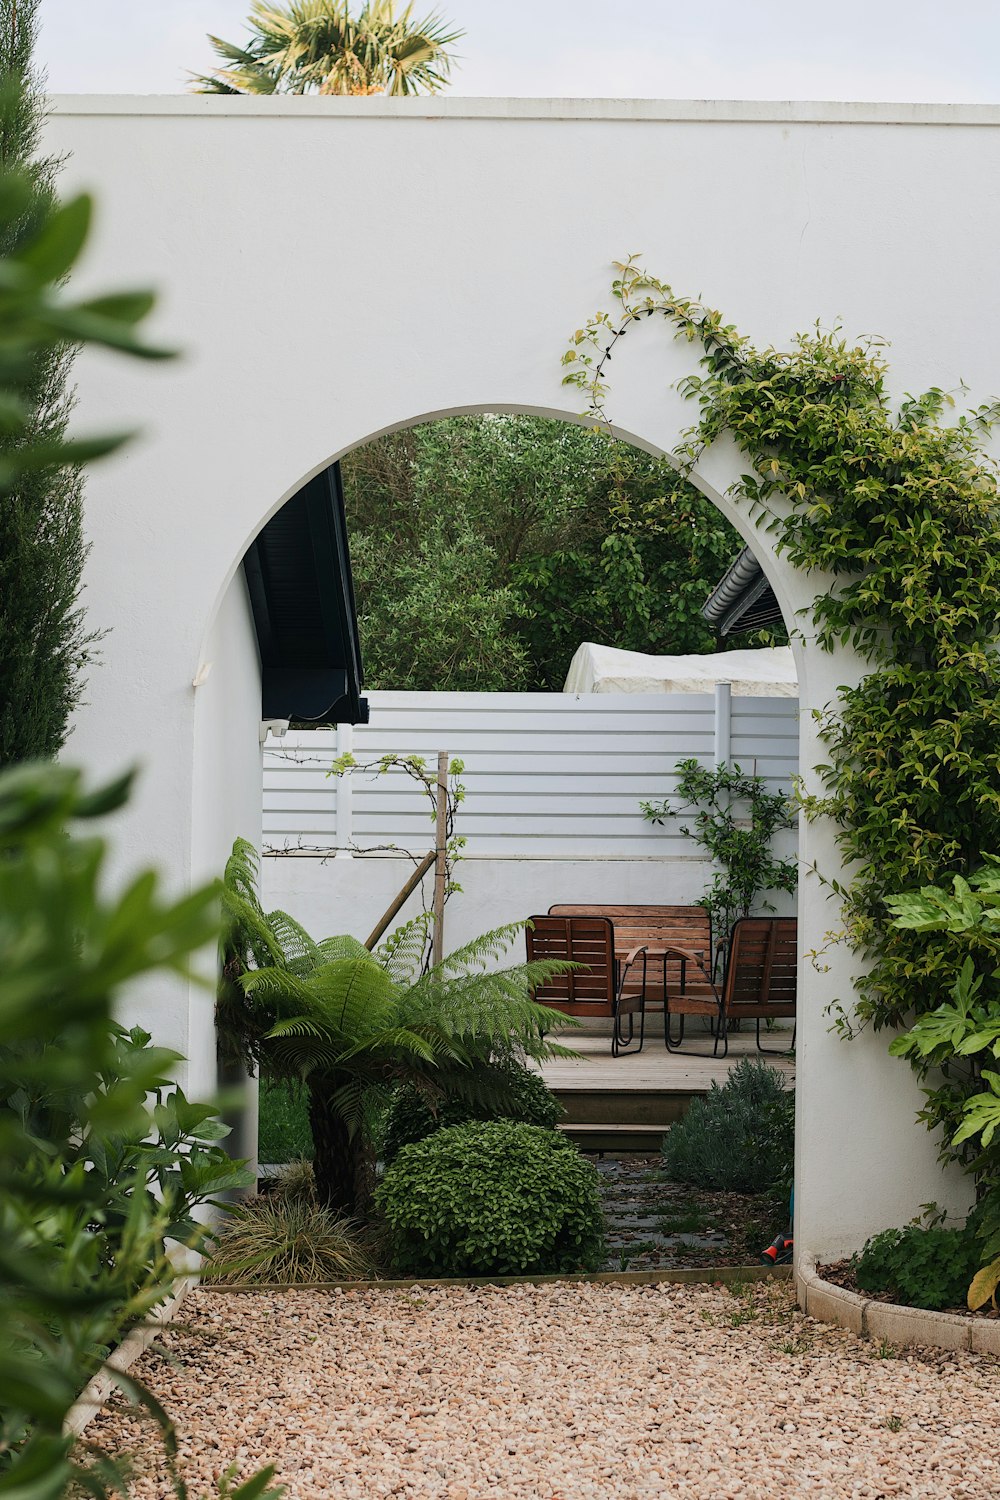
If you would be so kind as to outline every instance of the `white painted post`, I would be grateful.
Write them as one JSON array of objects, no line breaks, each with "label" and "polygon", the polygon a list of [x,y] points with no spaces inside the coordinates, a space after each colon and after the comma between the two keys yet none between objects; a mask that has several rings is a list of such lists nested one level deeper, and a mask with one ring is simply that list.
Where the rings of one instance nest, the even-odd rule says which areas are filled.
[{"label": "white painted post", "polygon": [[433,962],[435,966],[442,962],[444,955],[444,913],[447,865],[447,809],[449,766],[449,752],[439,752],[438,758],[436,794],[436,853],[433,907],[434,911],[433,942]]},{"label": "white painted post", "polygon": [[[349,773],[338,776],[336,784],[336,840],[339,847],[335,859],[349,859],[353,857],[349,847],[352,836],[352,809],[353,775]],[[337,726],[336,739],[337,754],[340,756],[351,752],[353,747],[353,724],[342,723]]]},{"label": "white painted post", "polygon": [[714,763],[716,768],[730,760],[731,750],[731,720],[732,710],[730,682],[718,682],[715,686],[714,751]]}]

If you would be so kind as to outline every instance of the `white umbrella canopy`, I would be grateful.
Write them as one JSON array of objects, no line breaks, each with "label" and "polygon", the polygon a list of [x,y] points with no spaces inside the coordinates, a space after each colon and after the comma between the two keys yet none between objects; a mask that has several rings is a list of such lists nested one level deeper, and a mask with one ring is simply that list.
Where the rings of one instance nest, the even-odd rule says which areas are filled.
[{"label": "white umbrella canopy", "polygon": [[779,647],[729,651],[702,655],[660,656],[622,650],[586,641],[579,647],[571,661],[563,692],[577,694],[604,693],[708,693],[720,682],[730,682],[733,696],[792,697],[798,696],[797,676],[791,647]]}]

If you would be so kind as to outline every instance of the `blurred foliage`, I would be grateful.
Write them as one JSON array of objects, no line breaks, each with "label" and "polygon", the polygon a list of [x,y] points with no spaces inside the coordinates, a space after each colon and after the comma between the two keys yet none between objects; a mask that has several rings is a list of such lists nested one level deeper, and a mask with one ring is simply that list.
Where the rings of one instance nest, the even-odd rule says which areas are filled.
[{"label": "blurred foliage", "polygon": [[366,674],[371,687],[425,690],[561,690],[573,653],[585,640],[653,654],[714,651],[716,635],[700,614],[703,603],[743,544],[716,507],[681,477],[671,463],[569,423],[520,415],[456,417],[408,429],[365,445],[341,460]]},{"label": "blurred foliage", "polygon": [[[218,933],[216,891],[209,887],[175,902],[162,900],[155,874],[141,874],[117,896],[105,896],[107,850],[103,840],[65,831],[117,810],[127,797],[129,777],[92,793],[84,789],[80,773],[62,766],[23,766],[0,776],[0,1238],[0,1495],[25,1500],[56,1500],[75,1484],[93,1495],[109,1494],[116,1483],[113,1466],[61,1434],[66,1414],[103,1357],[127,1327],[170,1293],[174,1272],[165,1254],[167,1237],[198,1245],[197,1206],[250,1180],[218,1144],[227,1132],[208,1105],[192,1103],[165,1079],[178,1054],[151,1046],[145,1032],[124,1030],[111,1016],[125,986],[154,973],[189,974],[191,957]],[[142,1388],[122,1375],[124,1389],[153,1409],[172,1459],[175,1451],[172,1424]]]},{"label": "blurred foliage", "polygon": [[[107,852],[103,840],[66,831],[119,809],[128,794],[130,777],[91,792],[72,768],[28,762],[0,776],[0,1495],[7,1500],[56,1500],[67,1495],[122,1493],[124,1479],[113,1461],[62,1433],[67,1413],[108,1350],[126,1328],[169,1294],[175,1272],[164,1251],[168,1235],[197,1242],[197,1205],[247,1179],[217,1143],[225,1132],[210,1107],[190,1102],[166,1078],[178,1056],[117,1025],[112,1015],[125,987],[156,972],[188,975],[192,955],[218,934],[216,891],[207,888],[176,902],[162,900],[154,873],[141,874],[117,896],[105,895]],[[39,581],[32,555],[62,545],[45,516],[46,483],[120,446],[121,435],[67,439],[56,379],[68,348],[88,343],[147,357],[161,353],[140,342],[135,329],[153,304],[149,293],[120,293],[73,302],[60,289],[84,249],[93,207],[85,195],[62,205],[52,195],[44,164],[26,168],[17,155],[37,124],[37,99],[9,71],[0,84],[0,637],[32,635],[25,616],[13,623],[10,575]],[[59,747],[84,644],[72,611],[76,576],[71,566],[36,602],[63,622],[55,633],[69,655],[52,677],[40,657],[26,691],[37,693],[44,713],[17,699],[2,714],[24,713],[33,727],[25,742],[3,735],[5,757]],[[23,74],[27,63],[17,48],[33,34],[35,6],[6,7],[0,61]],[[121,1373],[117,1380],[158,1422],[178,1497],[185,1497],[172,1424],[150,1393]],[[268,1493],[270,1469],[237,1487],[226,1477],[223,1492],[247,1500]],[[22,681],[24,663],[0,662],[4,692]],[[62,492],[71,523],[79,492],[72,485]],[[39,420],[40,382],[47,393],[50,421]],[[38,647],[52,644],[37,625]]]}]

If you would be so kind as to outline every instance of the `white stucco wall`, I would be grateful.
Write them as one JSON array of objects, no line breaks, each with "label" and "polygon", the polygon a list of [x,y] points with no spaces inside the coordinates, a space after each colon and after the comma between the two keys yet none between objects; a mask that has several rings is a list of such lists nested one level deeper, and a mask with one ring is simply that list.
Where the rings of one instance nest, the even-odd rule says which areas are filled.
[{"label": "white stucco wall", "polygon": [[[191,880],[196,883],[217,878],[237,836],[259,845],[261,836],[262,749],[259,741],[261,677],[259,654],[244,574],[241,568],[231,580],[209,631],[195,689],[193,752]],[[212,1022],[214,1007],[215,954],[205,954],[211,988],[192,987],[187,996],[186,1036],[173,1043],[188,1056],[187,1083],[193,1097],[209,1096],[216,1085]],[[247,1088],[247,1105],[253,1118],[239,1123],[243,1139],[255,1135],[256,1083]]]},{"label": "white stucco wall", "polygon": [[[302,482],[352,446],[386,429],[462,409],[516,409],[574,416],[579,399],[560,385],[559,357],[569,333],[608,298],[609,262],[635,249],[680,292],[701,293],[759,342],[783,342],[818,319],[891,339],[892,384],[899,392],[967,382],[974,402],[997,394],[999,196],[995,194],[1000,114],[994,107],[673,104],[606,101],[129,99],[61,100],[48,128],[47,146],[71,154],[62,187],[94,186],[101,200],[98,227],[77,287],[153,283],[163,290],[155,331],[185,351],[175,364],[148,368],[102,354],[79,363],[82,425],[144,427],[143,439],[95,472],[88,489],[90,621],[113,629],[69,752],[99,771],[141,758],[148,770],[128,819],[123,864],[155,858],[181,887],[210,859],[193,766],[226,748],[196,724],[195,673],[208,654],[215,615],[250,537]],[[933,1144],[912,1122],[919,1097],[906,1067],[887,1058],[884,1036],[845,1046],[828,1033],[826,1003],[850,992],[850,956],[836,949],[823,973],[803,959],[797,1245],[820,1255],[853,1248],[871,1228],[907,1219],[924,1201],[958,1202],[963,1186],[938,1172]],[[670,384],[694,368],[693,353],[650,326],[616,357],[612,411],[624,434],[653,449],[670,450],[693,415]],[[815,761],[809,704],[825,702],[853,671],[849,661],[819,657],[807,636],[796,648],[803,709],[803,768]],[[697,481],[749,540],[753,529],[724,496],[742,464],[724,443],[704,459]],[[823,582],[790,573],[762,535],[754,544],[790,620]],[[806,875],[799,908],[804,951],[820,947],[837,918],[818,879]],[[836,874],[836,852],[826,830],[804,830],[804,861]],[[188,1005],[186,1049],[201,1059],[210,1038]],[[151,1013],[183,1015],[175,989]]]}]

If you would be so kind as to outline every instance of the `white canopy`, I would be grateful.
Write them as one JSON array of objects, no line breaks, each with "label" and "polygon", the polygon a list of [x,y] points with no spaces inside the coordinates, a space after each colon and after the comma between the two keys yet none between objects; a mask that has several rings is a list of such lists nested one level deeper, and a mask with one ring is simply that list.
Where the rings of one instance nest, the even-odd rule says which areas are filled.
[{"label": "white canopy", "polygon": [[702,655],[655,656],[586,642],[579,647],[571,662],[563,691],[576,694],[603,693],[710,693],[718,682],[729,682],[734,696],[796,697],[799,689],[791,647],[781,647],[731,651]]}]

